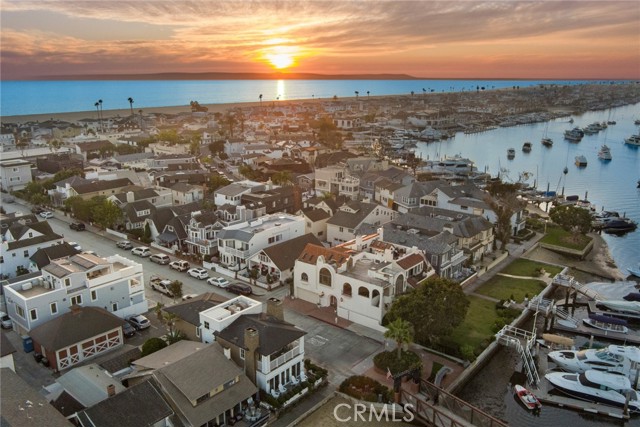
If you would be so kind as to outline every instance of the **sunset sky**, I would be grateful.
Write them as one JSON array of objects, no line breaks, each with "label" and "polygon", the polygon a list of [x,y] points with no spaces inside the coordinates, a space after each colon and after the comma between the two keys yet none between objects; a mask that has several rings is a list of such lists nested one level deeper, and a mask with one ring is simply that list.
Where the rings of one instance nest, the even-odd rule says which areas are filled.
[{"label": "sunset sky", "polygon": [[1,0],[0,72],[3,80],[36,78],[56,75],[185,72],[302,72],[325,74],[355,74],[396,73],[428,78],[471,78],[640,79],[640,1],[624,1],[434,1],[266,1],[98,1],[49,1]]}]

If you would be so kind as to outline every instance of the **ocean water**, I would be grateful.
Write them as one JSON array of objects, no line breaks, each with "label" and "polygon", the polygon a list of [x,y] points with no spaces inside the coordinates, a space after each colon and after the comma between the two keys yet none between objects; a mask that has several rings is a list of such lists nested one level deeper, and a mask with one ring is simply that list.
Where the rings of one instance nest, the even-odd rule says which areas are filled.
[{"label": "ocean water", "polygon": [[[640,118],[640,103],[601,111],[594,111],[572,116],[575,123],[568,123],[569,116],[544,123],[540,123],[501,128],[481,133],[471,134],[458,133],[454,138],[434,143],[419,143],[415,154],[425,159],[438,159],[446,155],[452,156],[458,154],[473,160],[479,170],[486,170],[494,176],[499,172],[506,179],[516,181],[522,172],[529,172],[532,176],[527,182],[532,185],[536,182],[538,189],[561,192],[564,186],[564,195],[578,195],[581,199],[586,198],[594,204],[597,210],[613,210],[632,219],[640,224],[640,189],[636,188],[640,175],[640,148],[624,144],[624,139],[640,131],[634,120]],[[608,245],[613,259],[623,274],[628,274],[625,268],[639,265],[640,260],[640,227],[637,231],[618,236],[602,233]],[[617,125],[611,125],[605,130],[593,135],[587,135],[577,144],[563,139],[563,132],[576,126],[583,127],[594,122],[602,122],[610,120],[616,121]],[[602,144],[609,145],[613,159],[607,162],[601,160],[596,156]],[[589,163],[583,168],[577,167],[574,162],[577,155],[584,155]],[[555,142],[551,148],[544,147],[540,141],[545,134]],[[529,154],[521,151],[524,141],[530,141],[534,147]],[[507,148],[514,148],[517,154],[513,160],[507,159]],[[565,166],[569,169],[567,174],[562,174]]]},{"label": "ocean water", "polygon": [[95,111],[95,102],[103,99],[102,110],[129,109],[128,97],[134,98],[133,110],[155,107],[188,105],[193,99],[201,104],[219,104],[241,102],[258,102],[261,93],[263,102],[272,102],[276,100],[307,99],[323,99],[337,97],[354,97],[357,90],[360,97],[386,95],[414,93],[416,97],[429,92],[474,91],[478,88],[493,89],[531,86],[541,84],[556,84],[565,85],[586,83],[586,81],[481,80],[214,80],[186,80],[84,81],[0,81],[0,116],[39,114],[87,111]]}]

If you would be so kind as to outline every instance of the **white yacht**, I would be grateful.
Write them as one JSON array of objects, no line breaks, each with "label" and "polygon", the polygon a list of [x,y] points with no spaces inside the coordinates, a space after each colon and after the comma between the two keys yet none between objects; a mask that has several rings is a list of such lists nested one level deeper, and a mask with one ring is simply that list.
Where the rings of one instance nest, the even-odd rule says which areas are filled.
[{"label": "white yacht", "polygon": [[597,306],[603,306],[610,310],[619,312],[623,313],[636,314],[640,314],[640,301],[613,300],[597,300],[596,303]]},{"label": "white yacht", "polygon": [[581,167],[586,167],[587,165],[587,160],[585,156],[583,155],[579,155],[575,157],[575,162],[576,166]]},{"label": "white yacht", "polygon": [[575,350],[567,350],[553,351],[548,354],[549,359],[555,363],[560,368],[567,371],[579,373],[583,373],[590,369],[624,375],[632,381],[635,381],[635,377],[640,366],[640,349],[636,346],[631,346],[609,345],[608,347],[597,349]]},{"label": "white yacht", "polygon": [[513,159],[515,157],[515,153],[516,153],[514,148],[509,148],[507,151],[507,156],[509,159]]},{"label": "white yacht", "polygon": [[593,370],[587,370],[586,372],[578,374],[578,373],[554,372],[545,374],[545,378],[557,389],[570,396],[587,401],[601,403],[618,407],[624,407],[628,395],[629,399],[628,407],[630,412],[640,413],[640,400],[636,391],[632,389],[629,379],[622,375]]},{"label": "white yacht", "polygon": [[601,146],[601,148],[598,153],[598,157],[599,159],[607,161],[612,160],[612,157],[610,149],[606,144],[605,144]]},{"label": "white yacht", "polygon": [[625,143],[625,144],[633,146],[640,146],[640,134],[636,134],[624,139]]}]

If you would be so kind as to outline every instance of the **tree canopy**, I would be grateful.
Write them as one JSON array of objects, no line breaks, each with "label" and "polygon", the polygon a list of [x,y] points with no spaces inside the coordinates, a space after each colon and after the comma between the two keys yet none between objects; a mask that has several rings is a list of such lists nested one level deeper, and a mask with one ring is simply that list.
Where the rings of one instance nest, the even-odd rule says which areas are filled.
[{"label": "tree canopy", "polygon": [[522,208],[523,203],[517,198],[517,192],[520,187],[520,184],[507,183],[499,181],[493,181],[486,188],[489,194],[485,199],[486,202],[496,216],[495,231],[496,236],[501,242],[501,249],[504,250],[508,242],[511,235],[511,219],[515,212]]},{"label": "tree canopy", "polygon": [[397,319],[401,319],[412,324],[416,342],[425,345],[430,345],[436,343],[442,338],[450,334],[454,328],[464,321],[469,305],[469,301],[458,283],[444,278],[431,278],[421,284],[416,288],[407,293],[396,298],[386,316],[386,320],[392,323]]},{"label": "tree canopy", "polygon": [[591,228],[592,218],[588,210],[572,205],[563,205],[561,206],[556,206],[551,209],[549,214],[552,221],[567,231],[580,234],[585,234],[589,232]]}]

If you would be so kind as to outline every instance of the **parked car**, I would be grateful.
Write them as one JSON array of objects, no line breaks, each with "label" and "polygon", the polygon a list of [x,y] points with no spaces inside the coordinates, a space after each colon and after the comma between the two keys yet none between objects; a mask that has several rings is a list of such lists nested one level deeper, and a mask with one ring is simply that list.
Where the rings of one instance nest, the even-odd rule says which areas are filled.
[{"label": "parked car", "polygon": [[121,240],[116,243],[117,247],[121,248],[122,249],[132,249],[133,247],[132,243],[130,241],[126,240]]},{"label": "parked car", "polygon": [[70,229],[72,229],[78,231],[84,231],[86,228],[84,223],[78,222],[74,222],[69,225]]},{"label": "parked car", "polygon": [[2,199],[3,202],[8,204],[15,203],[15,198],[11,195],[5,195],[7,196],[3,196]]},{"label": "parked car", "polygon": [[45,211],[45,209],[40,206],[35,206],[31,208],[31,212],[35,214],[39,214]]},{"label": "parked car", "polygon": [[144,316],[142,315],[136,315],[130,317],[126,319],[136,330],[140,330],[149,328],[151,325],[150,321]]},{"label": "parked car", "polygon": [[221,277],[214,277],[207,280],[207,283],[211,285],[217,286],[221,288],[226,288],[230,283],[228,280]]},{"label": "parked car", "polygon": [[135,335],[136,331],[135,327],[130,324],[131,323],[125,322],[123,325],[123,333],[125,337],[131,337]]},{"label": "parked car", "polygon": [[187,261],[181,260],[175,260],[177,261],[170,262],[169,265],[172,269],[182,272],[189,270],[190,266],[190,265]]},{"label": "parked car", "polygon": [[157,264],[165,265],[169,264],[171,260],[169,256],[165,254],[154,254],[150,256],[149,260],[152,262],[159,263]]},{"label": "parked car", "polygon": [[143,257],[149,257],[151,254],[150,248],[145,246],[139,246],[141,247],[136,247],[131,250],[131,253],[138,256]]},{"label": "parked car", "polygon": [[154,290],[164,294],[172,298],[173,294],[170,289],[171,284],[171,280],[170,280],[154,275],[149,280],[150,287]]},{"label": "parked car", "polygon": [[47,219],[54,218],[54,214],[50,211],[43,211],[39,214],[42,218]]},{"label": "parked car", "polygon": [[76,242],[68,242],[69,245],[75,249],[80,252],[82,252],[82,247]]},{"label": "parked car", "polygon": [[240,283],[235,283],[230,285],[226,288],[229,292],[231,292],[240,295],[242,295],[247,296],[252,294],[252,289],[249,285]]},{"label": "parked car", "polygon": [[182,301],[185,301],[198,297],[198,294],[187,294],[182,296]]},{"label": "parked car", "polygon": [[187,271],[187,274],[193,277],[201,280],[206,279],[210,276],[209,275],[206,269],[202,268],[192,268]]},{"label": "parked car", "polygon": [[0,317],[1,327],[5,329],[11,329],[13,328],[12,321],[9,316],[5,313],[4,312],[0,312]]}]

